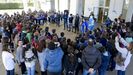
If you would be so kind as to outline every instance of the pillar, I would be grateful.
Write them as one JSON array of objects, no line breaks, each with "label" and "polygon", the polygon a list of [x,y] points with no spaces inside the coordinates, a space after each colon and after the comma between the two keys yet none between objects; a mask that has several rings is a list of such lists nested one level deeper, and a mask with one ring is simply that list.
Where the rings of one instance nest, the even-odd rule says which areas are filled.
[{"label": "pillar", "polygon": [[70,0],[70,8],[69,13],[75,15],[76,15],[76,6],[77,0]]},{"label": "pillar", "polygon": [[22,0],[24,8],[24,11],[28,11],[28,0]]},{"label": "pillar", "polygon": [[133,14],[133,0],[130,0],[129,2],[129,6],[128,6],[126,18],[126,22],[131,22],[131,21]]},{"label": "pillar", "polygon": [[76,3],[76,13],[80,15],[83,15],[83,1],[81,0],[77,0]]},{"label": "pillar", "polygon": [[119,17],[122,13],[123,6],[124,2],[124,0],[110,0],[109,12],[108,16],[111,20],[115,20],[114,19]]},{"label": "pillar", "polygon": [[68,0],[68,9],[70,12],[70,0]]},{"label": "pillar", "polygon": [[55,0],[51,0],[51,11],[55,11]]},{"label": "pillar", "polygon": [[62,12],[64,12],[64,10],[68,10],[68,0],[59,0],[59,10]]}]

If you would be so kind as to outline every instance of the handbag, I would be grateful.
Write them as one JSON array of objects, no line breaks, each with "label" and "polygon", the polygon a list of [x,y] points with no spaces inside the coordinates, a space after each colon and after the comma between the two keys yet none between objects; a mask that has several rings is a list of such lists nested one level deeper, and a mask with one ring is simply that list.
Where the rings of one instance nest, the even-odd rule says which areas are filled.
[{"label": "handbag", "polygon": [[124,63],[127,57],[129,52],[127,52],[125,59],[123,56],[122,58],[122,53],[119,52],[114,59],[116,63],[120,66],[124,66]]}]

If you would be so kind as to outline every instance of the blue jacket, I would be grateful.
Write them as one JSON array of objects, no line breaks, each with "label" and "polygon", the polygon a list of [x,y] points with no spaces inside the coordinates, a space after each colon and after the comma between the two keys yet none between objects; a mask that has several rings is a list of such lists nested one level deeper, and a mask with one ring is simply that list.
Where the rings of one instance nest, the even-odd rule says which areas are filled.
[{"label": "blue jacket", "polygon": [[85,27],[85,22],[82,22],[81,28],[81,32],[82,34],[85,33],[85,29],[86,25]]},{"label": "blue jacket", "polygon": [[44,70],[46,70],[50,72],[61,72],[62,68],[62,59],[64,54],[61,48],[59,47],[54,50],[49,50],[49,49],[46,51],[45,52],[46,56],[44,62]]},{"label": "blue jacket", "polygon": [[108,56],[104,56],[106,55],[102,54],[102,60],[101,65],[98,69],[101,71],[102,70],[106,71],[109,65],[109,63],[111,55],[108,51]]}]

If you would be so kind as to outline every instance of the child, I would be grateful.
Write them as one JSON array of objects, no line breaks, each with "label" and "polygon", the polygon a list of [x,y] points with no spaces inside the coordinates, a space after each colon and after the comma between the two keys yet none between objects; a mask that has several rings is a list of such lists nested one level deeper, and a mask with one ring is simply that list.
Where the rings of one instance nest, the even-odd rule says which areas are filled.
[{"label": "child", "polygon": [[76,57],[73,53],[73,49],[74,51],[73,47],[69,46],[68,47],[68,54],[65,56],[64,61],[64,65],[65,75],[75,75],[76,69],[77,69],[78,61]]},{"label": "child", "polygon": [[2,55],[2,60],[7,73],[7,75],[15,75],[15,71],[14,73],[15,66],[14,57],[13,55],[8,48],[8,43],[4,43],[6,44],[3,44]]},{"label": "child", "polygon": [[18,63],[19,67],[20,66],[22,74],[25,74],[26,70],[26,67],[24,62],[24,58],[22,56],[23,51],[22,42],[20,39],[18,42],[18,45],[16,53],[16,59]]},{"label": "child", "polygon": [[24,51],[23,52],[23,58],[25,59],[25,63],[27,70],[27,75],[35,75],[35,66],[36,58],[36,54],[34,49],[31,45],[31,43],[30,45],[27,38],[25,39],[23,45],[24,43],[23,47]]},{"label": "child", "polygon": [[108,67],[111,55],[110,54],[108,51],[106,51],[105,47],[100,47],[99,49],[102,54],[102,61],[101,65],[98,69],[98,71],[99,75],[106,75],[106,71]]}]

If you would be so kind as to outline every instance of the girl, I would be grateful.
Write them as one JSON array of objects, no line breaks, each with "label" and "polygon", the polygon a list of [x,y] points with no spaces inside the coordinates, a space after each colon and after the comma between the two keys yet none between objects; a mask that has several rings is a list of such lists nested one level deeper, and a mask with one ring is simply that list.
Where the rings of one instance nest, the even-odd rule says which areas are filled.
[{"label": "girl", "polygon": [[[129,43],[126,42],[120,35],[119,33],[118,36],[115,37],[115,46],[118,52],[121,53],[121,58],[125,59],[120,62],[123,64],[120,64],[116,62],[116,67],[115,68],[117,71],[117,75],[125,75],[125,73],[126,69],[129,64],[131,60],[131,57],[133,53],[133,42]],[[119,43],[121,42],[124,46],[125,47],[120,47]]]},{"label": "girl", "polygon": [[14,71],[15,67],[14,57],[13,54],[9,51],[8,47],[8,43],[7,43],[3,44],[2,58],[3,63],[7,73],[7,75],[15,75]]},{"label": "girl", "polygon": [[24,60],[25,58],[25,63],[27,70],[27,75],[35,75],[35,68],[36,56],[35,57],[36,53],[35,50],[31,45],[30,43],[29,45],[29,42],[27,38],[24,40],[23,50],[24,48],[23,55]]},{"label": "girl", "polygon": [[41,75],[44,75],[45,74],[44,65],[44,59],[45,55],[44,52],[46,47],[46,43],[45,40],[41,40],[40,42],[39,40],[39,48],[37,50],[38,57],[41,70]]}]

